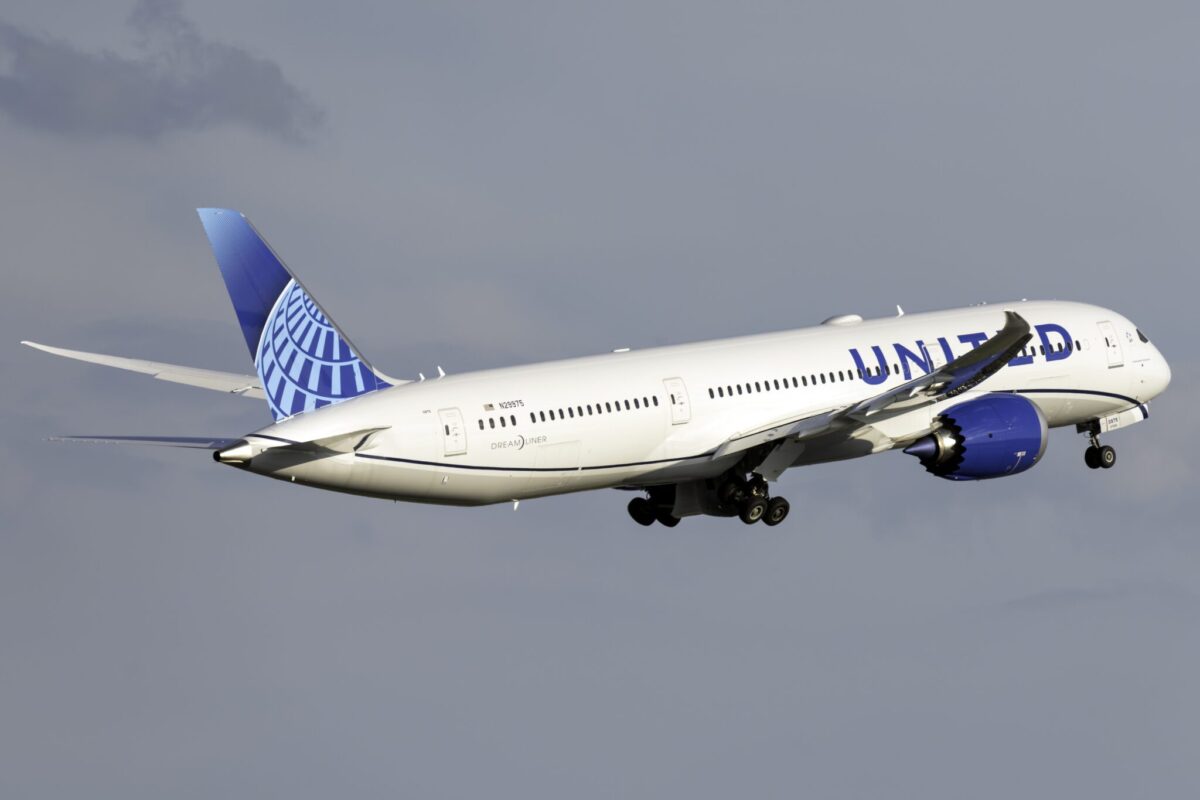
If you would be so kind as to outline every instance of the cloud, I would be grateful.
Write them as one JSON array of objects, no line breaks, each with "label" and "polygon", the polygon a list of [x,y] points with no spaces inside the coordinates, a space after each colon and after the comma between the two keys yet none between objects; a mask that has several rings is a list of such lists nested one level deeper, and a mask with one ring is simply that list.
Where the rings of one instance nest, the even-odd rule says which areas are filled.
[{"label": "cloud", "polygon": [[289,141],[304,141],[322,124],[324,113],[299,89],[288,81],[277,64],[229,44],[205,39],[183,14],[180,0],[139,0],[127,22],[135,37],[138,56],[130,59],[111,52],[86,52],[65,41],[42,37],[0,21],[0,109],[23,124],[72,136],[154,139],[179,131],[193,131],[228,123],[244,125]]}]

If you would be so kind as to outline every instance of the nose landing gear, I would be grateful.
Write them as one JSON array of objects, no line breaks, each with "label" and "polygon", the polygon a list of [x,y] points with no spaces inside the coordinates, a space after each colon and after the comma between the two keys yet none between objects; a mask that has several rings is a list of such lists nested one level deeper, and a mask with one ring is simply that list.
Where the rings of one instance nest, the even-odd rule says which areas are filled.
[{"label": "nose landing gear", "polygon": [[1111,469],[1116,463],[1116,452],[1114,448],[1100,443],[1097,430],[1092,429],[1088,431],[1090,445],[1085,451],[1084,457],[1085,463],[1090,469]]}]

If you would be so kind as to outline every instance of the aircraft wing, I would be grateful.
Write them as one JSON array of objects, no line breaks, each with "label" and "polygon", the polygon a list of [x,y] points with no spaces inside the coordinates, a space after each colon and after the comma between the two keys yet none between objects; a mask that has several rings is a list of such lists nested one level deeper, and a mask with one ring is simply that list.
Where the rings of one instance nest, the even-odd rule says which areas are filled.
[{"label": "aircraft wing", "polygon": [[64,357],[150,375],[156,379],[203,388],[263,400],[266,396],[258,376],[223,372],[151,361],[92,353],[49,346],[29,341],[22,341],[21,344],[49,353]]},{"label": "aircraft wing", "polygon": [[933,371],[856,404],[831,408],[812,414],[775,421],[731,436],[713,452],[714,459],[763,444],[789,439],[797,441],[824,433],[837,426],[858,427],[854,423],[865,424],[879,415],[892,416],[969,391],[996,373],[1023,349],[1032,336],[1028,322],[1016,312],[1006,311],[1005,325],[997,334],[976,348]]}]

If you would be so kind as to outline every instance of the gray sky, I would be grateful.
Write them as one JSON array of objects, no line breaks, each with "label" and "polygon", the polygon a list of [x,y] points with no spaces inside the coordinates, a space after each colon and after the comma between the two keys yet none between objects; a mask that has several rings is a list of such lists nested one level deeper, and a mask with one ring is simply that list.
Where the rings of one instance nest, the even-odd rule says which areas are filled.
[{"label": "gray sky", "polygon": [[[1194,797],[1200,792],[1200,545],[1197,541],[1194,314],[1200,246],[1200,10],[1188,3],[728,3],[482,4],[108,3],[8,1],[0,15],[0,227],[5,284],[0,308],[0,608],[0,795],[13,798],[470,797]],[[452,371],[810,324],[839,311],[877,315],[1023,297],[1072,298],[1114,307],[1136,320],[1172,362],[1175,380],[1147,423],[1108,438],[1120,454],[1115,471],[1087,471],[1080,437],[1058,430],[1037,470],[973,486],[937,481],[900,453],[787,474],[782,484],[794,513],[779,530],[694,518],[672,530],[632,526],[616,491],[470,510],[406,506],[306,490],[216,467],[203,454],[48,445],[49,433],[240,434],[268,422],[267,406],[53,359],[15,345],[20,338],[228,370],[252,369],[194,209],[209,204],[243,209],[373,361],[393,375]]]}]

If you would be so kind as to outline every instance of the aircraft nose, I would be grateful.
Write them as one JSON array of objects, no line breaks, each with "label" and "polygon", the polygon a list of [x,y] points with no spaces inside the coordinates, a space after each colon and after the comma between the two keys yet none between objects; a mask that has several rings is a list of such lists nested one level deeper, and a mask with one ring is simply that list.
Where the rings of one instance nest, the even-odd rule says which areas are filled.
[{"label": "aircraft nose", "polygon": [[1150,373],[1147,377],[1146,383],[1151,397],[1161,394],[1170,383],[1172,375],[1170,367],[1166,359],[1162,356],[1161,352],[1157,352],[1150,368]]}]

